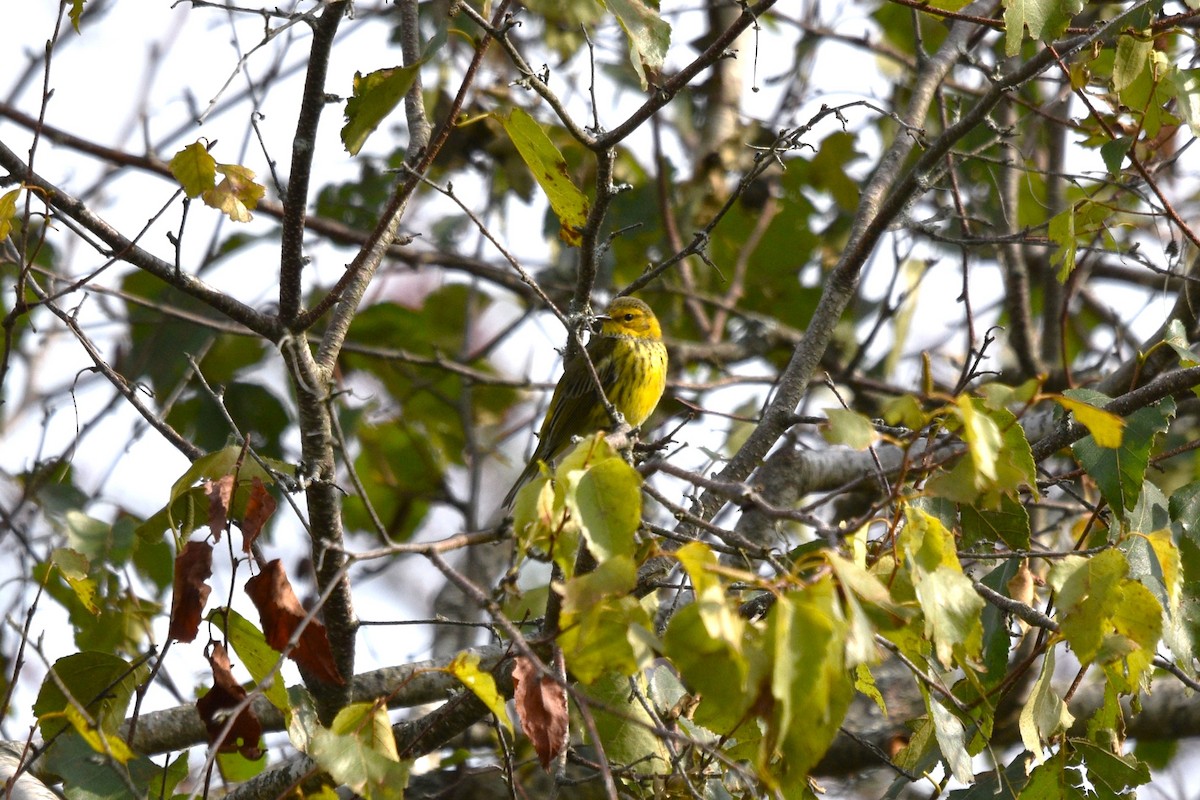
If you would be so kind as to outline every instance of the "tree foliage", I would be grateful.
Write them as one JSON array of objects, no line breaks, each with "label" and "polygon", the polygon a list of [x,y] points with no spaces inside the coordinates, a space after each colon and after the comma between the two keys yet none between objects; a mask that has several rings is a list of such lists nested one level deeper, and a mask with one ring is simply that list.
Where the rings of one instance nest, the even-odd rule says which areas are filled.
[{"label": "tree foliage", "polygon": [[[143,34],[114,2],[74,0],[43,22],[18,25],[29,63],[7,61],[13,88],[0,106],[1,524],[11,562],[3,637],[7,774],[70,797],[327,796],[339,785],[364,796],[807,797],[826,789],[877,796],[1123,797],[1185,761],[1179,742],[1200,733],[1196,669],[1200,635],[1198,264],[1195,136],[1200,133],[1200,72],[1193,65],[1198,8],[1171,2],[782,3],[488,2],[235,6],[196,1],[162,12],[198,57],[146,81],[141,97],[104,96],[110,113],[130,102],[143,136],[112,135],[59,100],[133,82],[71,52]],[[551,380],[553,347],[578,348],[605,298],[637,291],[662,320],[672,363],[668,393],[650,424],[589,435],[520,491],[511,512],[496,506],[525,458]]]}]

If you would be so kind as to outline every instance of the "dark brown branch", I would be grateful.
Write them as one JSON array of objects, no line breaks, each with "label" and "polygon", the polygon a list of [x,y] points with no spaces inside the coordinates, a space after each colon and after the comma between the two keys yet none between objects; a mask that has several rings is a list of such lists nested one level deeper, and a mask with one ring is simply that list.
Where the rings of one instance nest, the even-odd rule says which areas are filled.
[{"label": "dark brown branch", "polygon": [[301,278],[304,266],[303,245],[308,196],[317,131],[322,111],[327,103],[325,87],[329,59],[337,29],[349,5],[345,0],[336,0],[327,4],[313,27],[313,38],[295,134],[292,141],[292,157],[284,206],[282,230],[280,272],[280,318],[285,326],[290,326],[299,311],[301,299]]}]

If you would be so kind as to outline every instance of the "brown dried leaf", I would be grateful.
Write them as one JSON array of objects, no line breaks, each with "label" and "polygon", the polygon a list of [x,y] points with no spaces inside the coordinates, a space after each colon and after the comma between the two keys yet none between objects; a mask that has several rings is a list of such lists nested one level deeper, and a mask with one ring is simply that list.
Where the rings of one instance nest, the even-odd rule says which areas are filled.
[{"label": "brown dried leaf", "polygon": [[205,481],[204,486],[204,491],[209,500],[209,527],[214,536],[215,541],[219,542],[221,535],[228,529],[228,515],[235,484],[234,474],[223,475],[218,481]]},{"label": "brown dried leaf", "polygon": [[[214,743],[226,726],[230,714],[247,696],[245,689],[233,676],[227,651],[221,643],[214,643],[208,659],[213,672],[213,688],[196,701],[196,708],[206,727],[210,743]],[[218,743],[218,750],[222,752],[238,752],[248,760],[258,760],[265,752],[258,747],[262,734],[262,725],[248,703],[238,714],[225,738]]]},{"label": "brown dried leaf", "polygon": [[181,642],[193,642],[198,632],[204,607],[211,590],[206,582],[212,573],[212,546],[205,541],[188,541],[175,560],[171,616],[168,637]]},{"label": "brown dried leaf", "polygon": [[253,477],[245,513],[241,525],[243,536],[243,553],[250,554],[253,543],[260,533],[263,527],[276,510],[277,503],[258,476]]},{"label": "brown dried leaf", "polygon": [[569,723],[566,688],[557,681],[541,675],[532,661],[523,656],[517,656],[513,669],[514,699],[516,710],[523,730],[533,743],[543,768],[549,773],[552,764],[564,749],[568,741]]},{"label": "brown dried leaf", "polygon": [[[261,573],[247,580],[246,591],[258,610],[264,635],[269,645],[280,652],[285,652],[297,628],[308,615],[296,597],[279,559],[268,562]],[[324,682],[340,685],[344,684],[333,657],[324,625],[314,618],[309,621],[301,633],[296,647],[286,654],[298,664]]]}]

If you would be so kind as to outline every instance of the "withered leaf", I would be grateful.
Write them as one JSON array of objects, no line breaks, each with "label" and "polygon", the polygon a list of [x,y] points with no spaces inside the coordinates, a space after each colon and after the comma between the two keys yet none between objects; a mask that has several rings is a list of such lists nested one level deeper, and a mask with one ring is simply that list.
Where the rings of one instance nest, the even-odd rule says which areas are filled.
[{"label": "withered leaf", "polygon": [[533,662],[524,656],[517,656],[513,669],[514,699],[516,710],[523,730],[532,742],[544,769],[549,772],[553,763],[564,749],[568,741],[569,721],[566,689],[559,682],[540,674]]},{"label": "withered leaf", "polygon": [[181,642],[193,642],[198,632],[204,607],[211,590],[206,582],[212,573],[212,546],[205,541],[188,541],[175,560],[172,606],[168,637]]},{"label": "withered leaf", "polygon": [[267,489],[259,477],[254,475],[245,512],[241,525],[243,536],[243,552],[249,555],[253,544],[265,524],[275,512],[277,504],[274,498]]},{"label": "withered leaf", "polygon": [[221,535],[228,529],[228,515],[231,504],[235,483],[234,475],[228,474],[215,481],[205,481],[204,486],[204,491],[209,500],[209,516],[208,525],[214,536],[215,541],[219,542]]},{"label": "withered leaf", "polygon": [[[265,639],[272,648],[284,653],[296,630],[304,619],[309,616],[300,603],[287,577],[280,560],[276,559],[268,563],[261,573],[247,580],[246,592],[258,610]],[[288,654],[297,664],[325,682],[340,685],[344,684],[333,657],[324,625],[314,618],[309,621],[301,633],[297,644]]]},{"label": "withered leaf", "polygon": [[247,759],[256,760],[265,753],[259,746],[263,727],[248,703],[238,714],[226,736],[219,743],[215,741],[225,729],[230,714],[247,696],[245,689],[233,676],[227,651],[220,642],[214,643],[208,657],[213,674],[213,688],[196,701],[196,708],[205,725],[210,743],[217,743],[219,752],[238,752]]}]

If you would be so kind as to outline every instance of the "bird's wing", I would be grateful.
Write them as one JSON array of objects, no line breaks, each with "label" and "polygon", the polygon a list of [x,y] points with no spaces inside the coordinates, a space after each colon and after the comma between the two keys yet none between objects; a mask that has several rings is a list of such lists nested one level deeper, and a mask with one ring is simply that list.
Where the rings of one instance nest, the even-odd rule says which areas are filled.
[{"label": "bird's wing", "polygon": [[[595,383],[583,354],[579,354],[566,363],[563,375],[556,387],[540,432],[535,456],[544,459],[553,458],[559,449],[569,443],[571,437],[585,435],[606,426],[606,416],[596,394]],[[617,376],[613,356],[615,339],[597,337],[587,346],[587,352],[603,387],[608,391]]]}]

